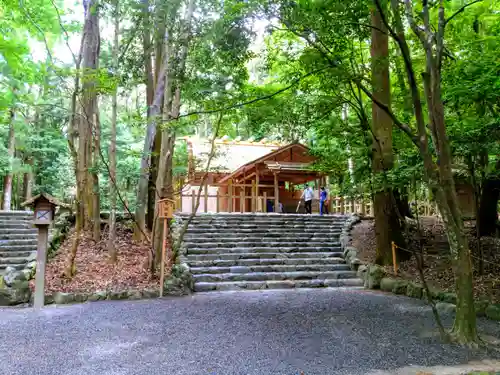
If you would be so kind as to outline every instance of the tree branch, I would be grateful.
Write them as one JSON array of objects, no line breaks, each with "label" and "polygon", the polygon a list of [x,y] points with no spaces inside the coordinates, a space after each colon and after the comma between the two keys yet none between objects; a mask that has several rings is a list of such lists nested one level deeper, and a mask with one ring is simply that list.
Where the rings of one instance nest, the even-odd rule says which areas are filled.
[{"label": "tree branch", "polygon": [[180,115],[167,120],[168,121],[176,120],[180,118],[187,117],[192,115],[207,114],[222,112],[233,109],[238,108],[261,101],[269,99],[282,93],[292,88],[306,78],[327,69],[331,68],[331,66],[327,66],[312,71],[300,77],[295,80],[289,85],[271,94],[266,95],[247,101],[235,104],[220,108],[208,110],[203,110],[195,111]]},{"label": "tree branch", "polygon": [[396,116],[391,110],[388,106],[381,102],[359,81],[354,81],[357,86],[380,108],[387,113],[397,127],[410,137],[413,143],[420,149],[420,143],[418,137],[414,134],[412,130],[407,124],[403,124]]},{"label": "tree branch", "polygon": [[448,18],[445,20],[444,24],[445,26],[455,17],[459,14],[463,12],[466,8],[475,4],[484,1],[482,0],[475,0],[470,3],[466,4],[463,6],[452,15]]}]

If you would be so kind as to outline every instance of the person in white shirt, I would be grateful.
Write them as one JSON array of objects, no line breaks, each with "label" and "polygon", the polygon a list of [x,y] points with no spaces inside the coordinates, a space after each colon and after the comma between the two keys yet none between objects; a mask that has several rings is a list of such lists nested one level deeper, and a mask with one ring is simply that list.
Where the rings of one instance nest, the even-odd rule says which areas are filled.
[{"label": "person in white shirt", "polygon": [[304,199],[306,213],[309,214],[313,213],[312,212],[312,202],[314,193],[312,188],[308,185],[306,183],[305,188],[301,197],[301,199]]}]

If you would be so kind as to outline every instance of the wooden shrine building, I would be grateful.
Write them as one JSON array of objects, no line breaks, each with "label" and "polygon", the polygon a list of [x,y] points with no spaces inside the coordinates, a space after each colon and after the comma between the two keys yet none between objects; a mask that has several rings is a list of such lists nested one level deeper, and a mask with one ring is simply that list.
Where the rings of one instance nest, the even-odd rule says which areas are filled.
[{"label": "wooden shrine building", "polygon": [[[220,166],[209,171],[202,190],[198,212],[284,212],[291,213],[296,211],[305,184],[309,183],[313,186],[315,194],[314,206],[318,207],[318,189],[325,181],[324,175],[312,169],[316,158],[311,155],[307,147],[299,143],[284,145],[256,143],[254,148],[247,142],[243,151],[226,156],[227,164],[250,159],[232,170]],[[195,207],[196,197],[198,193],[204,172],[193,168],[194,162],[190,162],[191,168],[190,174],[192,183],[185,191],[178,205],[177,210],[183,212],[192,212]],[[231,150],[231,143],[238,145],[235,141],[223,141]],[[300,212],[304,211],[301,204]]]}]

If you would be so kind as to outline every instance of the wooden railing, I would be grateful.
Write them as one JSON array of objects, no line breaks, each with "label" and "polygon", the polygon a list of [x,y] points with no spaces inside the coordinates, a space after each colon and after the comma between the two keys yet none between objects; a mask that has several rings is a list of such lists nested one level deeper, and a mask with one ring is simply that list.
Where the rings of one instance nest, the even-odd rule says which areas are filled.
[{"label": "wooden railing", "polygon": [[[275,202],[275,196],[266,192],[257,195],[257,184],[234,184],[230,183],[226,185],[213,184],[203,186],[200,196],[200,204],[196,211],[196,204],[198,199],[199,187],[192,188],[190,192],[186,193],[181,193],[176,203],[176,210],[182,212],[186,212],[186,207],[184,205],[188,200],[191,213],[195,211],[202,212],[267,212],[267,203],[269,200]],[[259,190],[263,188],[274,188],[274,185],[259,185]],[[229,191],[226,193],[220,193],[219,188],[223,186]],[[217,189],[214,195],[208,191],[212,188]],[[251,193],[249,196],[246,192],[247,188],[251,188]],[[211,205],[213,210],[208,210]]]},{"label": "wooden railing", "polygon": [[345,214],[360,214],[366,216],[372,216],[374,215],[372,202],[369,200],[356,200],[351,198],[345,197],[334,197],[330,199],[329,205],[330,213]]},{"label": "wooden railing", "polygon": [[[284,212],[287,213],[304,212],[304,205],[300,203],[300,192],[278,190],[275,185],[263,184],[258,185],[254,182],[250,184],[237,184],[230,181],[226,184],[216,184],[204,185],[201,190],[198,186],[183,192],[177,196],[175,207],[177,212],[242,212],[268,212],[268,204],[272,203],[273,211],[281,212],[280,206],[284,207]],[[328,213],[346,214],[355,213],[370,216],[374,215],[371,201],[353,200],[349,198],[335,197],[328,200]],[[319,201],[316,197],[313,201],[313,212],[319,212]],[[199,193],[199,207],[196,208]]]}]

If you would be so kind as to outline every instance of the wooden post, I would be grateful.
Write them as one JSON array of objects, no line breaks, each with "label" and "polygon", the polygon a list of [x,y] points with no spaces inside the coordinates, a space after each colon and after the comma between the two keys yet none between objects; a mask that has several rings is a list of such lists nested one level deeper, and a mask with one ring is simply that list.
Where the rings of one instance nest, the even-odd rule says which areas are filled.
[{"label": "wooden post", "polygon": [[161,261],[160,280],[160,297],[164,296],[163,295],[163,290],[165,271],[165,263],[168,233],[168,219],[164,217],[163,235],[162,242],[163,240],[162,247]]},{"label": "wooden post", "polygon": [[38,225],[38,236],[37,257],[37,261],[35,281],[35,287],[34,308],[41,308],[44,306],[45,290],[45,278],[46,262],[47,250],[49,227],[48,225]]},{"label": "wooden post", "polygon": [[233,212],[233,183],[232,179],[229,179],[228,184],[228,212]]},{"label": "wooden post", "polygon": [[219,189],[217,189],[216,196],[216,213],[219,213],[220,209],[220,196]]},{"label": "wooden post", "polygon": [[279,191],[278,178],[277,173],[274,173],[274,212],[279,212]]},{"label": "wooden post", "polygon": [[396,245],[393,241],[392,244],[392,252],[393,264],[394,274],[396,274],[397,276],[398,270],[396,255]]},{"label": "wooden post", "polygon": [[205,183],[204,190],[204,212],[207,213],[208,211],[208,183]]},{"label": "wooden post", "polygon": [[252,180],[251,195],[251,211],[252,213],[257,211],[256,206],[257,206],[256,193],[256,181],[254,180]]},{"label": "wooden post", "polygon": [[265,190],[263,193],[263,212],[267,212],[267,193]]},{"label": "wooden post", "polygon": [[342,197],[340,197],[340,212],[341,214],[345,214],[345,207],[344,198]]},{"label": "wooden post", "polygon": [[364,217],[366,213],[366,206],[364,200],[362,200],[361,205],[361,213]]},{"label": "wooden post", "polygon": [[245,188],[241,189],[240,187],[240,213],[242,213],[244,212],[245,204]]},{"label": "wooden post", "polygon": [[259,209],[258,204],[259,206],[259,191],[260,177],[259,170],[260,169],[256,168],[256,176],[255,180],[256,188],[255,186],[256,204],[256,211],[260,210]]},{"label": "wooden post", "polygon": [[196,197],[195,192],[196,191],[192,190],[191,199],[191,203],[192,213],[197,213],[195,212],[196,210],[196,203],[195,205]]}]

